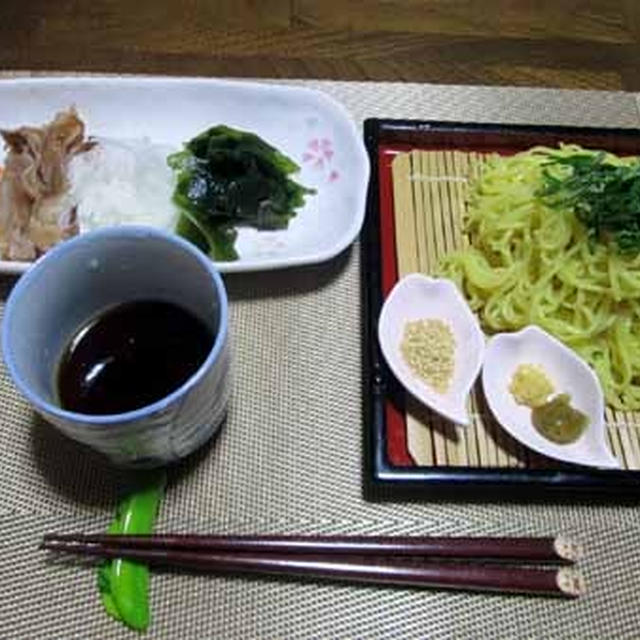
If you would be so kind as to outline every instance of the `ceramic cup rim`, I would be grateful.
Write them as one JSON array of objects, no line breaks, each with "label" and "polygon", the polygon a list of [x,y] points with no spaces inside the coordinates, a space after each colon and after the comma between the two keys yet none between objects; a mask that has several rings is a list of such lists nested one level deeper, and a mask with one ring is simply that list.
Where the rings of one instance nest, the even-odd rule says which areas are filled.
[{"label": "ceramic cup rim", "polygon": [[[226,342],[228,330],[228,300],[226,290],[220,274],[209,257],[193,245],[179,236],[151,227],[140,225],[123,225],[114,227],[107,227],[82,233],[55,246],[37,260],[20,278],[13,288],[7,300],[2,326],[1,344],[4,360],[11,377],[19,391],[40,411],[63,420],[88,427],[110,425],[135,422],[167,409],[197,385],[215,364]],[[9,333],[14,308],[19,304],[24,293],[43,270],[49,268],[50,264],[63,258],[79,246],[92,243],[95,239],[124,238],[141,238],[151,236],[178,247],[192,256],[208,273],[213,282],[219,306],[219,324],[217,333],[210,351],[202,364],[180,387],[157,401],[134,410],[120,413],[100,415],[88,414],[66,410],[44,399],[25,382],[19,372],[15,361]]]}]

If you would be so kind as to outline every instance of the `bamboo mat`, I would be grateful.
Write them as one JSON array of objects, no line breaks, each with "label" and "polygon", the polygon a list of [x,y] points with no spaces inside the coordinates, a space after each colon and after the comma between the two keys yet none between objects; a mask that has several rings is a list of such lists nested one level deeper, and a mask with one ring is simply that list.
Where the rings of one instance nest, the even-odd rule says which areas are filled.
[{"label": "bamboo mat", "polygon": [[[637,509],[610,504],[504,503],[497,492],[482,504],[455,502],[372,503],[362,499],[362,448],[360,257],[357,248],[319,267],[279,272],[227,275],[235,369],[233,397],[229,416],[217,439],[191,459],[171,471],[169,487],[159,515],[158,530],[187,532],[418,535],[542,535],[561,532],[579,539],[588,551],[582,566],[589,585],[588,595],[573,602],[516,596],[510,597],[236,577],[156,573],[151,580],[152,626],[144,636],[122,627],[104,614],[97,599],[95,573],[82,564],[48,559],[36,546],[45,531],[101,531],[107,526],[128,474],[110,467],[36,418],[27,403],[16,392],[0,363],[0,640],[131,640],[135,639],[226,640],[355,640],[596,639],[637,640],[640,627],[638,584],[640,573],[640,527]],[[359,124],[365,117],[382,117],[640,127],[634,96],[629,94],[401,84],[291,81],[295,85],[319,89],[341,102]],[[4,300],[14,280],[1,279],[0,297]]]},{"label": "bamboo mat", "polygon": [[[416,271],[430,276],[435,273],[438,262],[444,255],[468,246],[470,240],[464,232],[464,222],[470,185],[482,175],[485,154],[452,150],[425,151],[415,150],[395,156],[392,165],[396,252],[399,278]],[[418,408],[413,400],[408,400],[406,417],[407,445],[409,452],[417,464],[436,467],[443,466],[553,468],[562,465],[524,447],[503,430],[490,413],[478,385],[471,394],[469,410],[472,420],[469,428],[452,425],[434,412]],[[613,453],[627,470],[640,470],[640,412],[625,412],[606,408],[607,437]]]}]

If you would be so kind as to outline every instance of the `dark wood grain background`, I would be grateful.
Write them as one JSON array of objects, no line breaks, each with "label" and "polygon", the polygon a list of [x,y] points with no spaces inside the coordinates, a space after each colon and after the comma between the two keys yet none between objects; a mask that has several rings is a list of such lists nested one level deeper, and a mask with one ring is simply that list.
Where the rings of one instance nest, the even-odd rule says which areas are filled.
[{"label": "dark wood grain background", "polygon": [[583,88],[634,91],[640,89],[640,0],[351,0],[0,0],[0,68],[5,70],[96,71],[243,77],[310,78]]}]

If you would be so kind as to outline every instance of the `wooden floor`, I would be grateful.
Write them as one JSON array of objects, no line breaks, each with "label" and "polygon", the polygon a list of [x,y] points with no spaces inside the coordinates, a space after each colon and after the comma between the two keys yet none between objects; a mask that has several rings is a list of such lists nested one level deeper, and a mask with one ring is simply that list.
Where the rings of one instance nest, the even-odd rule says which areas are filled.
[{"label": "wooden floor", "polygon": [[209,76],[321,78],[604,89],[640,91],[640,0],[376,0],[0,0],[0,69],[65,70],[160,73]]}]

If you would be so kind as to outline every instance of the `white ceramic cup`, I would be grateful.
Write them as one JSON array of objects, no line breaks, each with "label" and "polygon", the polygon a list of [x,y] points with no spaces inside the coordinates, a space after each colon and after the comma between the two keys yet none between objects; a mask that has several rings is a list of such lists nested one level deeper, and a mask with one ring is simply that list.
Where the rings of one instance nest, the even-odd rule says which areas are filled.
[{"label": "white ceramic cup", "polygon": [[[68,436],[105,454],[115,463],[130,466],[151,467],[169,463],[189,454],[210,438],[223,421],[231,390],[227,295],[220,275],[209,259],[192,245],[178,237],[148,227],[120,226],[83,234],[56,246],[36,262],[13,288],[6,305],[2,329],[2,350],[7,367],[15,384],[43,417]],[[56,399],[56,368],[65,348],[76,331],[90,319],[109,307],[134,300],[157,300],[173,303],[191,312],[207,324],[216,337],[205,361],[189,379],[171,394],[143,408],[115,415],[86,415],[62,409]]]}]

